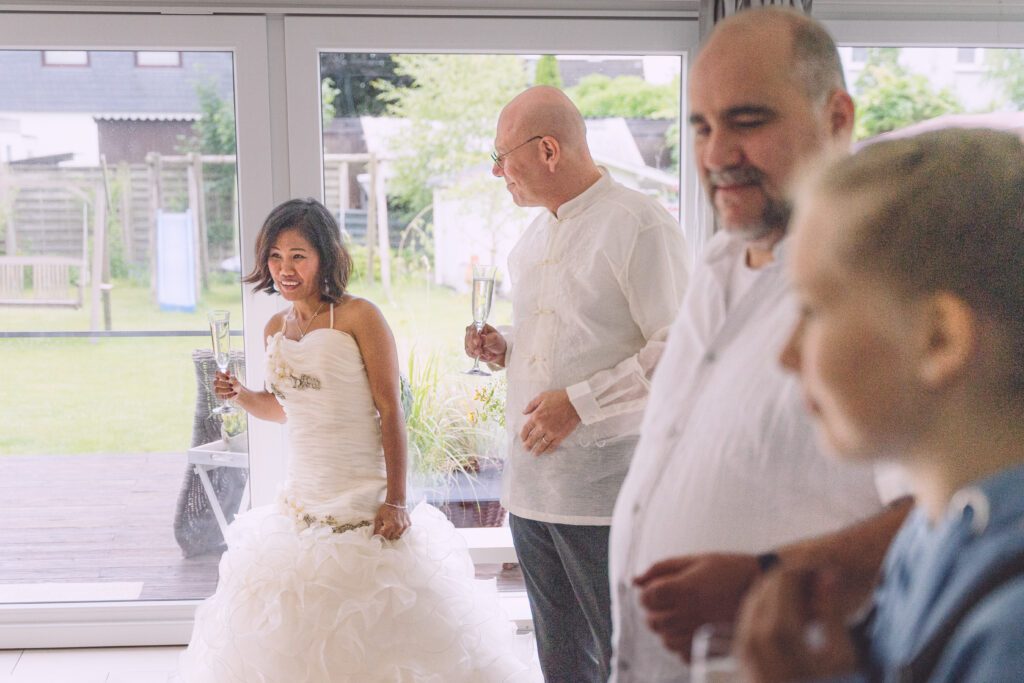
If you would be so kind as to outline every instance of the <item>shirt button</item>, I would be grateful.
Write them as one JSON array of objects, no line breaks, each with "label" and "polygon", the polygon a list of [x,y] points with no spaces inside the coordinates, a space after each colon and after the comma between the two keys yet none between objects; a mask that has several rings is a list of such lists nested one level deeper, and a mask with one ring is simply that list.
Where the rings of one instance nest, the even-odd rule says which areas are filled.
[{"label": "shirt button", "polygon": [[628,671],[630,667],[629,662],[620,660],[619,663],[619,670],[622,672],[626,672]]},{"label": "shirt button", "polygon": [[713,351],[709,351],[705,353],[703,359],[704,363],[708,364],[712,363],[716,360],[716,356]]},{"label": "shirt button", "polygon": [[640,503],[635,503],[633,507],[633,513],[634,515],[638,515],[641,511],[641,507]]}]

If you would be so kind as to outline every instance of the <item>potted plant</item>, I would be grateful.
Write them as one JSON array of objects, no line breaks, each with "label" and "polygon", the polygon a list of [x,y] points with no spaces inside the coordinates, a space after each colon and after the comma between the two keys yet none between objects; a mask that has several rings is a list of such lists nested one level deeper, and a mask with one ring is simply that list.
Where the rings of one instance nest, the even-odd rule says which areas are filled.
[{"label": "potted plant", "polygon": [[409,380],[403,390],[411,469],[415,488],[430,502],[444,511],[456,526],[499,526],[505,514],[498,501],[500,489],[500,459],[497,454],[503,441],[504,407],[503,379],[470,393],[463,385],[442,383],[441,363],[437,355],[433,354],[421,361],[410,355]]}]

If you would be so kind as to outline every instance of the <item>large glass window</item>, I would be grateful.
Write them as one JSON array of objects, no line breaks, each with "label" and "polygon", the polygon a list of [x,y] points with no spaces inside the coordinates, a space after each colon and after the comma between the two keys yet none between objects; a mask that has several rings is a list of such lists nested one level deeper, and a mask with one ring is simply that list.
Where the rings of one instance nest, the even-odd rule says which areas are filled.
[{"label": "large glass window", "polygon": [[619,55],[358,53],[326,51],[321,53],[323,198],[338,219],[357,267],[351,290],[378,303],[395,331],[400,359],[412,393],[408,430],[414,483],[459,526],[497,525],[504,519],[498,502],[500,473],[506,442],[504,427],[505,373],[480,378],[464,374],[471,363],[462,352],[463,329],[470,323],[474,265],[497,266],[496,296],[487,321],[495,325],[511,323],[511,283],[507,270],[508,254],[537,211],[515,207],[502,181],[492,176],[491,150],[501,107],[528,85],[540,83],[562,86],[585,116],[592,155],[617,181],[657,198],[677,218],[680,214],[679,131],[681,56]]},{"label": "large glass window", "polygon": [[[234,364],[244,371],[239,249],[234,64],[231,52],[143,53],[97,50],[87,52],[88,69],[50,69],[53,61],[37,50],[0,50],[0,354],[8,373],[0,399],[0,459],[4,491],[0,521],[0,603],[201,598],[213,591],[222,540],[217,511],[228,521],[242,503],[247,479],[245,419],[215,416],[209,381],[213,366],[207,311],[229,310],[235,334]],[[173,54],[180,58],[180,69],[144,69],[138,54]],[[212,453],[194,453],[189,449],[213,442]]]}]

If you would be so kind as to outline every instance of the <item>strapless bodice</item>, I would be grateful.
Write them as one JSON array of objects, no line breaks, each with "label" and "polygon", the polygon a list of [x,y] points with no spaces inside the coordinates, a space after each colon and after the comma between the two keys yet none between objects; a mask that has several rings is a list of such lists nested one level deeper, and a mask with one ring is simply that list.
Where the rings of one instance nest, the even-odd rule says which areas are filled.
[{"label": "strapless bodice", "polygon": [[319,517],[332,516],[342,523],[372,519],[383,497],[386,481],[379,418],[358,344],[350,334],[331,328],[321,328],[308,333],[300,340],[290,340],[280,332],[267,339],[267,384],[285,410],[291,451],[287,480],[284,491],[286,499],[302,511]]}]

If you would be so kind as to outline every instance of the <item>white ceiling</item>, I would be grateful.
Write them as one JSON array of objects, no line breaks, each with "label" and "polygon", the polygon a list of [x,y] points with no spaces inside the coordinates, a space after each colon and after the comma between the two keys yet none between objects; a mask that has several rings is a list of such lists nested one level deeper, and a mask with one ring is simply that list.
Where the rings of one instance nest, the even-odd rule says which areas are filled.
[{"label": "white ceiling", "polygon": [[[32,0],[10,1],[0,0],[0,11],[46,11],[204,13],[360,14],[455,14],[537,16],[697,16],[701,0]],[[827,19],[871,19],[964,20],[977,19],[990,20],[1024,18],[1024,0],[814,0],[814,16]]]},{"label": "white ceiling", "polygon": [[76,0],[25,0],[14,2],[0,0],[0,10],[41,10],[177,12],[181,11],[243,13],[338,14],[348,13],[369,14],[452,14],[527,15],[666,16],[696,16],[700,0]]}]

